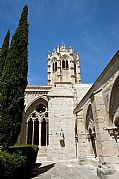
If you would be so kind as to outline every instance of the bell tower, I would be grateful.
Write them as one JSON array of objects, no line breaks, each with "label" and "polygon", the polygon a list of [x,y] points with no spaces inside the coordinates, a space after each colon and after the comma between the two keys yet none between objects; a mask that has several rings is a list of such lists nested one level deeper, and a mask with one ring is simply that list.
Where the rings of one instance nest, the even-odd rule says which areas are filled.
[{"label": "bell tower", "polygon": [[75,53],[74,49],[70,47],[70,49],[68,49],[64,46],[66,45],[62,45],[62,46],[56,48],[58,49],[54,49],[52,53],[48,53],[48,85],[54,86],[56,82],[69,82],[73,84],[76,83],[81,83],[80,66],[79,57],[77,53]]}]

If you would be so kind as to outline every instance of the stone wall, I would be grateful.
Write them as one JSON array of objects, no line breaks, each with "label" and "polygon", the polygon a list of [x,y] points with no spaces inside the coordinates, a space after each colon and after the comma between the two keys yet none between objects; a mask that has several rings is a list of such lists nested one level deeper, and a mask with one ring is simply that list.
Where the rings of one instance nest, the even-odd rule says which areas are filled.
[{"label": "stone wall", "polygon": [[[101,178],[110,177],[110,175],[113,174],[111,177],[113,177],[115,173],[119,171],[118,146],[117,136],[118,134],[118,127],[114,126],[114,122],[110,123],[110,116],[114,115],[114,111],[115,113],[117,109],[118,110],[119,102],[118,104],[119,99],[116,98],[119,98],[118,92],[116,92],[116,83],[118,87],[117,78],[119,75],[119,50],[112,59],[99,77],[87,93],[79,103],[75,109],[74,112],[76,114],[77,118],[78,135],[79,147],[79,154],[78,152],[79,159],[79,163],[82,164],[86,163],[90,155],[90,146],[89,141],[91,141],[91,137],[95,137],[95,145],[97,153],[97,158],[99,159],[98,170],[98,174]],[[94,131],[90,133],[90,129],[89,127],[86,131],[86,125],[88,118],[87,119],[88,114],[88,110],[87,110],[89,105],[91,105],[94,122]],[[111,100],[112,106],[116,105],[116,106],[113,110],[113,114],[111,114],[110,103]],[[92,119],[91,118],[88,122],[90,128],[89,122],[90,121],[91,123]],[[112,93],[112,89],[114,89],[114,90],[113,95]],[[115,85],[115,89],[113,88],[114,84]],[[118,111],[117,111],[117,115],[118,115]],[[116,100],[115,102],[113,101]]]},{"label": "stone wall", "polygon": [[52,88],[48,95],[49,101],[48,105],[49,117],[49,137],[48,156],[48,160],[63,160],[72,159],[76,157],[75,146],[75,120],[73,112],[73,97],[74,99],[73,89],[71,84],[57,84],[56,87]]}]

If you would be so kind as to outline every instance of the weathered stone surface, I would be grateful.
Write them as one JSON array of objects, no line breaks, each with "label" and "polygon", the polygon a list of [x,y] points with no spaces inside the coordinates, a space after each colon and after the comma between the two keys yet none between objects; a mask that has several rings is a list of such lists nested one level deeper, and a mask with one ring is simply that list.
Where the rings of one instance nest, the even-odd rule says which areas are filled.
[{"label": "weathered stone surface", "polygon": [[[56,161],[73,159],[78,158],[78,163],[81,165],[91,164],[96,165],[98,162],[98,167],[97,171],[99,176],[102,178],[111,178],[117,177],[119,169],[119,119],[119,50],[115,55],[93,85],[89,84],[81,84],[80,66],[79,57],[71,47],[68,51],[65,46],[56,48],[51,54],[48,54],[48,86],[37,86],[28,85],[25,94],[25,110],[23,114],[23,120],[21,129],[21,133],[18,139],[18,143],[27,143],[38,144],[40,148],[39,153],[39,157],[45,157],[46,160],[52,160]],[[64,172],[61,177],[65,177],[65,171],[61,168]],[[43,152],[43,148],[45,145],[45,152]],[[70,178],[72,176],[66,175]]]},{"label": "weathered stone surface", "polygon": [[75,160],[71,160],[69,161],[61,161],[56,163],[54,162],[45,162],[37,161],[40,163],[36,163],[36,167],[32,169],[32,170],[29,175],[27,174],[26,176],[33,179],[80,179],[98,179],[97,175],[96,174],[96,167],[90,164],[83,166],[78,165],[77,161]]}]

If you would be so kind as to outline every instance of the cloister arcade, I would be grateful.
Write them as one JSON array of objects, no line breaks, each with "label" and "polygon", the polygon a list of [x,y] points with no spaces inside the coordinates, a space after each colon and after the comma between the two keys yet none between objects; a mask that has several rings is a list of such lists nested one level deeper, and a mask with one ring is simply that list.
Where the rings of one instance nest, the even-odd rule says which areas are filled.
[{"label": "cloister arcade", "polygon": [[27,117],[26,118],[27,127],[26,128],[26,143],[29,144],[35,144],[39,146],[47,146],[48,144],[48,104],[46,100],[42,98],[39,98],[30,105],[26,112]]}]

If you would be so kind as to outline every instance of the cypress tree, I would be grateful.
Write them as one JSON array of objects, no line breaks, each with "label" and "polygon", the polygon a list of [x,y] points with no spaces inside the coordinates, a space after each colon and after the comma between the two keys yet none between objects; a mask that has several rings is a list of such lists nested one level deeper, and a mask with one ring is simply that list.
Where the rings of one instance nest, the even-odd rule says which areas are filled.
[{"label": "cypress tree", "polygon": [[0,53],[0,86],[1,84],[1,79],[2,73],[4,66],[8,51],[9,45],[10,32],[9,29],[4,39]]},{"label": "cypress tree", "polygon": [[9,49],[5,63],[4,68],[2,75],[1,82],[2,85],[1,90],[0,103],[1,101],[1,111],[0,130],[0,144],[4,147],[11,146],[9,145],[14,145],[16,142],[21,129],[22,116],[24,108],[24,92],[27,85],[28,62],[28,19],[27,21],[28,15],[28,9],[27,5],[25,5],[22,12],[19,22],[18,27],[15,33],[12,38],[11,44]]}]

